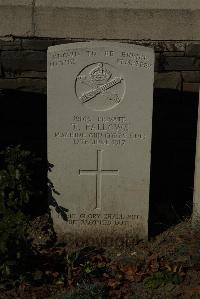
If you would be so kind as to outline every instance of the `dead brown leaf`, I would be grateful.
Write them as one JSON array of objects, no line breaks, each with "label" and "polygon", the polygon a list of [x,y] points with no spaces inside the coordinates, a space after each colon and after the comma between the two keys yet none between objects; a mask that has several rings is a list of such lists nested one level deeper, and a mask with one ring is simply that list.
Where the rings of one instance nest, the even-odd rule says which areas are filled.
[{"label": "dead brown leaf", "polygon": [[108,284],[107,282],[108,287],[112,288],[113,289],[117,288],[120,284],[120,282],[113,278],[111,278],[108,280]]},{"label": "dead brown leaf", "polygon": [[123,274],[125,279],[131,282],[135,281],[136,279],[137,267],[132,265],[128,265],[126,266],[125,266],[121,268],[120,269]]},{"label": "dead brown leaf", "polygon": [[200,295],[200,285],[195,285],[191,287],[185,294],[182,299],[192,299],[194,295]]},{"label": "dead brown leaf", "polygon": [[55,278],[57,278],[59,276],[59,272],[52,272],[51,275]]},{"label": "dead brown leaf", "polygon": [[136,275],[137,270],[137,266],[129,265],[125,265],[127,266],[124,266],[120,268],[121,272],[122,272],[127,275],[130,276]]},{"label": "dead brown leaf", "polygon": [[154,253],[156,254],[153,254],[147,258],[147,264],[148,272],[158,272],[161,266],[160,261],[158,259],[158,254]]}]

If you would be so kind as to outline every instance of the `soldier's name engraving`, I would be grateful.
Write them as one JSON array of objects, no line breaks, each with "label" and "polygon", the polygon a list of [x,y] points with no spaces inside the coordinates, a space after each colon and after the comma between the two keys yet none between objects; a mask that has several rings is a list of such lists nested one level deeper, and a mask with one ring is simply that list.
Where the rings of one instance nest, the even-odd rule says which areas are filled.
[{"label": "soldier's name engraving", "polygon": [[[124,123],[120,124],[114,123],[108,124],[110,123],[96,123],[98,124],[91,123],[87,123],[85,126],[85,130],[88,131],[88,130],[92,131],[96,130],[94,131],[106,131],[110,130],[117,131],[128,131],[128,127],[129,125],[128,123]],[[77,128],[77,124],[74,124],[73,122],[72,126],[76,125],[75,126],[74,129]]]}]

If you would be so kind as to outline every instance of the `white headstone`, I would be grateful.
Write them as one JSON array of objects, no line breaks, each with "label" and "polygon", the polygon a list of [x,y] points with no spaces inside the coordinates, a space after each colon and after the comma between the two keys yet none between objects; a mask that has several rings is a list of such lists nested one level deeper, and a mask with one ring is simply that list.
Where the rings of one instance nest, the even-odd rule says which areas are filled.
[{"label": "white headstone", "polygon": [[60,238],[83,241],[114,243],[120,241],[125,242],[137,237],[145,239],[148,235],[148,222],[151,144],[153,93],[154,54],[152,49],[124,43],[96,42],[84,42],[50,47],[48,51],[48,161],[55,165],[49,177],[60,195],[54,194],[57,205],[68,209],[66,220],[52,208],[52,213],[55,230]]},{"label": "white headstone", "polygon": [[200,99],[199,101],[198,116],[197,131],[196,150],[195,172],[194,188],[193,205],[193,222],[195,225],[198,221],[200,224]]}]

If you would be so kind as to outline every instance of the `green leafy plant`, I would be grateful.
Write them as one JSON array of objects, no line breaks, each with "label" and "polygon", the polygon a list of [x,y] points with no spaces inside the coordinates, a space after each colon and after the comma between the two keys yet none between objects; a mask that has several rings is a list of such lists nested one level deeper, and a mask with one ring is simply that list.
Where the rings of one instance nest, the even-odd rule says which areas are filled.
[{"label": "green leafy plant", "polygon": [[6,212],[6,210],[18,211],[19,210],[23,211],[25,207],[29,204],[34,193],[35,193],[33,181],[34,181],[34,171],[35,163],[39,160],[29,151],[23,150],[19,144],[18,146],[5,148],[6,150],[0,152],[0,208],[1,214]]},{"label": "green leafy plant", "polygon": [[69,280],[71,280],[73,275],[73,270],[75,266],[75,264],[79,255],[79,252],[77,251],[73,252],[71,254],[67,254],[65,258],[65,260],[67,267],[67,276]]},{"label": "green leafy plant", "polygon": [[9,280],[14,281],[17,276],[24,266],[23,263],[30,257],[31,253],[31,240],[28,240],[27,229],[28,221],[26,217],[19,211],[15,213],[13,212],[8,213],[1,219],[0,228],[0,272],[1,282],[9,282]]},{"label": "green leafy plant", "polygon": [[28,239],[28,227],[30,216],[27,212],[27,206],[30,204],[33,197],[34,191],[33,181],[34,173],[33,165],[36,160],[36,158],[28,151],[21,149],[21,146],[7,147],[5,150],[0,152],[0,273],[2,278],[0,281],[7,280],[13,278],[14,273],[17,274],[19,269],[22,270],[22,266],[27,257],[31,255],[31,240]]},{"label": "green leafy plant", "polygon": [[180,273],[174,272],[168,272],[166,271],[160,272],[161,271],[153,273],[153,275],[144,279],[144,283],[146,287],[154,289],[155,288],[159,288],[157,287],[163,286],[169,283],[174,284],[180,284],[182,280],[182,277],[178,274]]},{"label": "green leafy plant", "polygon": [[108,293],[104,285],[96,284],[97,283],[93,284],[83,283],[79,285],[78,284],[76,289],[65,294],[58,296],[53,297],[52,299],[104,299],[108,298]]}]

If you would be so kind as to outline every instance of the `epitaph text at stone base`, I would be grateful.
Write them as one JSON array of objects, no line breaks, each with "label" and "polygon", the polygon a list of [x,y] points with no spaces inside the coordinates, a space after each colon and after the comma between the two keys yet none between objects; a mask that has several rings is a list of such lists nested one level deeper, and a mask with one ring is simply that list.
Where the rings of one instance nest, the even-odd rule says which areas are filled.
[{"label": "epitaph text at stone base", "polygon": [[[54,166],[49,176],[59,194],[53,193],[57,208],[52,206],[52,215],[55,229],[59,237],[72,241],[81,240],[85,242],[101,242],[105,241],[112,244],[121,240],[130,240],[136,237],[143,238],[148,237],[148,221],[152,122],[154,54],[152,49],[124,43],[96,42],[84,42],[50,47],[48,51],[48,160]],[[65,213],[65,218],[61,212]]]}]

